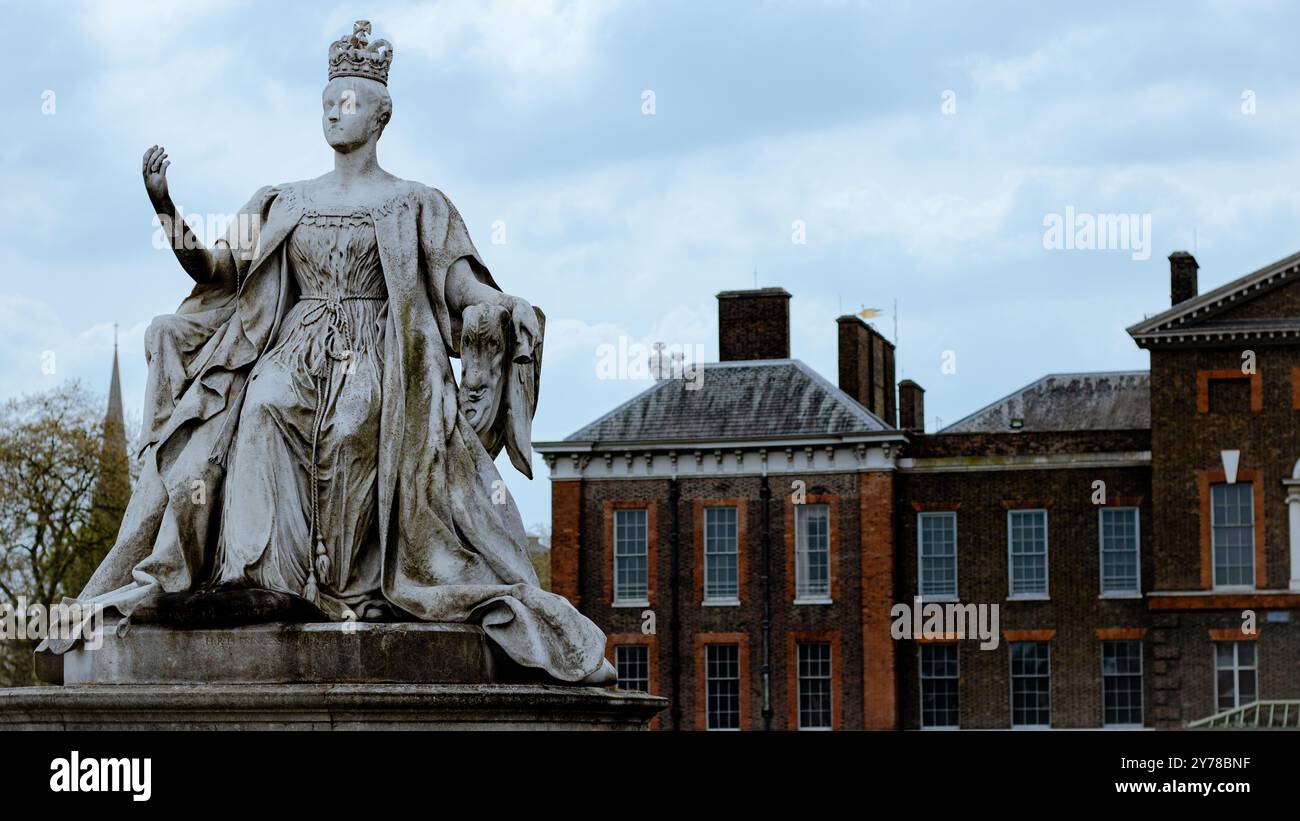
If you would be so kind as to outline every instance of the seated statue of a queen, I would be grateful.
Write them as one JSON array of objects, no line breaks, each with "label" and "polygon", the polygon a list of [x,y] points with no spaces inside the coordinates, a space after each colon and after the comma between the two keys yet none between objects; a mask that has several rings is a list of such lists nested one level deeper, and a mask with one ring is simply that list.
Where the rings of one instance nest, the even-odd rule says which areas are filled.
[{"label": "seated statue of a queen", "polygon": [[[375,147],[393,112],[386,83],[394,52],[387,40],[371,40],[364,20],[329,48],[329,79],[322,95],[322,128],[335,159],[334,170],[314,179],[263,187],[240,211],[225,239],[206,249],[185,224],[168,194],[166,152],[156,145],[143,155],[144,184],[183,268],[197,284],[175,313],[154,319],[146,336],[148,378],[141,440],[143,465],[116,543],[77,600],[114,609],[125,616],[167,594],[252,588],[305,599],[331,620],[393,619],[477,624],[514,661],[566,682],[609,684],[614,679],[602,631],[564,598],[540,589],[520,515],[493,462],[504,446],[515,466],[531,477],[529,432],[537,394],[544,317],[523,299],[502,292],[471,241],[463,219],[442,191],[394,176],[378,166]],[[463,351],[460,386],[451,363]],[[47,642],[56,653],[72,643]]]}]

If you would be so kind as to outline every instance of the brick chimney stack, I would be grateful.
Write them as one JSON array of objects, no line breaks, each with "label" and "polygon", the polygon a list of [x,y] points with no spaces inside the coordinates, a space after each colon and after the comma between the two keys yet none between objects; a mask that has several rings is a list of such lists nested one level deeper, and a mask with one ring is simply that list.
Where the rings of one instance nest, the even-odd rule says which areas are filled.
[{"label": "brick chimney stack", "polygon": [[909,379],[905,379],[898,384],[899,400],[899,427],[904,430],[918,434],[925,432],[924,399],[924,389],[917,383]]},{"label": "brick chimney stack", "polygon": [[870,325],[857,316],[846,315],[837,319],[838,331],[839,387],[857,401],[892,426],[896,424],[896,408],[894,388],[895,365],[894,346],[890,343]]},{"label": "brick chimney stack", "polygon": [[759,289],[727,291],[717,293],[719,316],[719,345],[720,361],[790,359],[790,328],[789,309],[790,293],[779,287],[768,287]]},{"label": "brick chimney stack", "polygon": [[1197,274],[1198,264],[1193,255],[1185,251],[1176,251],[1169,255],[1171,283],[1171,305],[1176,305],[1196,296],[1198,291],[1197,282]]}]

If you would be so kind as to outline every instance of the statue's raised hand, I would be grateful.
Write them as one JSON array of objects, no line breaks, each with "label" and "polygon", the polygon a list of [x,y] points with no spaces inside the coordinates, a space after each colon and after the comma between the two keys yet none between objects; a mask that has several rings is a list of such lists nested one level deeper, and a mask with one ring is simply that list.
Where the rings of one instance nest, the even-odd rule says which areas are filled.
[{"label": "statue's raised hand", "polygon": [[168,197],[168,187],[166,177],[166,171],[170,163],[163,147],[155,145],[146,151],[143,158],[143,175],[145,187],[151,200],[156,206],[167,201]]},{"label": "statue's raised hand", "polygon": [[229,247],[222,245],[218,257],[214,255],[193,232],[184,220],[169,195],[166,171],[170,163],[163,147],[154,145],[143,156],[142,174],[145,186],[157,216],[157,222],[170,237],[172,249],[182,267],[195,282],[200,284],[219,283],[231,283],[235,282],[234,264]]}]

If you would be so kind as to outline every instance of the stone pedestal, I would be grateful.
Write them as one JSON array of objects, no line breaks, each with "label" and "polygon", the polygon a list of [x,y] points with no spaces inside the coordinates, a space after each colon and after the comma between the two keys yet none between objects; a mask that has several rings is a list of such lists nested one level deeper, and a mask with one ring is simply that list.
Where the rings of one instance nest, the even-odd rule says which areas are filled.
[{"label": "stone pedestal", "polygon": [[483,684],[477,685],[429,684],[283,684],[279,685],[225,684],[116,685],[51,686],[0,690],[0,729],[131,730],[292,730],[377,730],[400,729],[443,730],[641,730],[665,706],[664,698],[609,688],[544,685]]},{"label": "stone pedestal", "polygon": [[108,629],[99,648],[81,645],[60,656],[39,653],[38,666],[45,680],[61,685],[0,690],[0,729],[645,729],[667,700],[639,692],[560,684],[505,657],[477,626],[461,624],[274,623],[250,626],[202,628],[133,624],[120,636]]},{"label": "stone pedestal", "polygon": [[228,684],[445,683],[484,684],[519,678],[524,672],[504,657],[497,658],[482,629],[474,625],[422,623],[379,624],[377,623],[276,623],[228,628],[176,628],[150,624],[131,625],[123,637],[106,629],[102,646],[95,650],[82,643],[62,656],[63,684]]}]

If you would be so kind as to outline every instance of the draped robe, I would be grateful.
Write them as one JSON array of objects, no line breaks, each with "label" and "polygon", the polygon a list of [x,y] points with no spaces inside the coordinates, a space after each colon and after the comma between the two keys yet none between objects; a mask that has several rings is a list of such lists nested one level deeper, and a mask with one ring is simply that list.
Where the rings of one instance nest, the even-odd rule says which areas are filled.
[{"label": "draped robe", "polygon": [[[542,590],[527,554],[522,520],[488,453],[458,407],[451,357],[459,355],[461,317],[450,309],[446,295],[448,271],[457,260],[465,259],[481,282],[500,290],[472,244],[460,214],[439,190],[403,180],[392,197],[371,210],[388,299],[378,451],[378,516],[383,596],[418,620],[477,623],[513,660],[564,681],[577,681],[605,667],[603,632],[564,598]],[[77,601],[113,607],[126,616],[161,593],[193,590],[211,571],[221,512],[221,492],[249,371],[271,347],[294,297],[285,244],[305,208],[299,182],[261,189],[241,212],[226,241],[236,262],[237,283],[199,284],[174,315],[156,318],[145,338],[149,369],[143,442],[144,466],[115,544]],[[63,652],[76,640],[46,641],[52,651]]]}]

